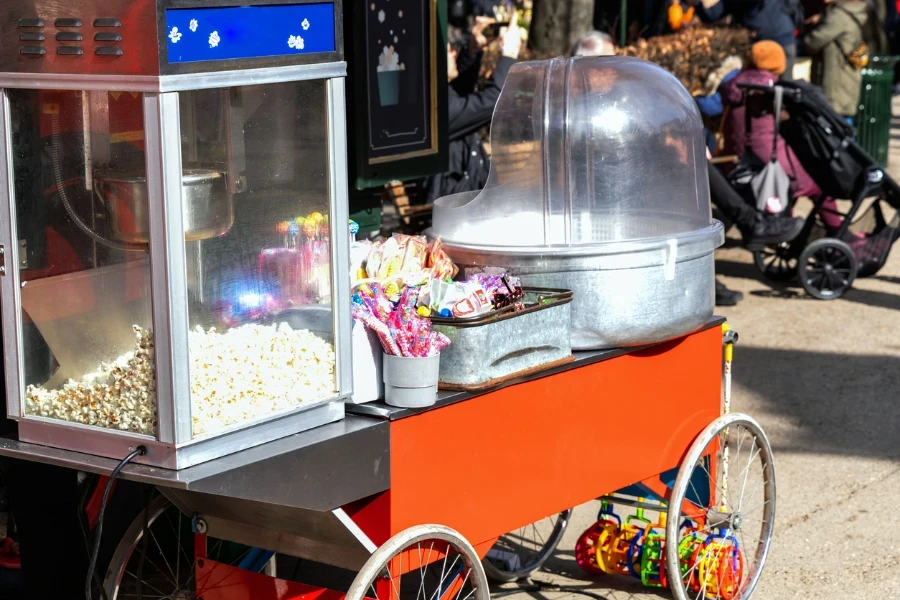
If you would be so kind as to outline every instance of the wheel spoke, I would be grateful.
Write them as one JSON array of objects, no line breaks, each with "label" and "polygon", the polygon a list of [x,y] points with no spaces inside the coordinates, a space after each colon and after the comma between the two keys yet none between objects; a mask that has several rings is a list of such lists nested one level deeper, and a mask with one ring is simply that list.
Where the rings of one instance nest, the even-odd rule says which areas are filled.
[{"label": "wheel spoke", "polygon": [[[153,591],[161,595],[161,597],[166,597],[166,594],[155,587],[151,585],[145,581],[141,581],[141,585],[149,588]],[[137,582],[138,580],[135,574],[127,570],[126,569],[125,573],[133,578]],[[177,592],[177,587],[176,590]]]}]

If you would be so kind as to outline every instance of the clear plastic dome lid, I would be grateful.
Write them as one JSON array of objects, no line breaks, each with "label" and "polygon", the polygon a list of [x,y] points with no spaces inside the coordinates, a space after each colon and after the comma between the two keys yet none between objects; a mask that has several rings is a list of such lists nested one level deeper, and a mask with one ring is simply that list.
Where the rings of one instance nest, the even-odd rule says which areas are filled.
[{"label": "clear plastic dome lid", "polygon": [[493,115],[491,130],[492,167],[484,190],[444,197],[435,202],[432,233],[452,245],[499,247],[570,247],[571,252],[593,244],[592,252],[621,251],[622,242],[643,242],[644,247],[661,247],[674,238],[708,245],[710,251],[722,242],[722,227],[711,218],[704,134],[700,115],[690,94],[672,75],[652,63],[629,57],[580,57],[516,64],[511,68]]}]

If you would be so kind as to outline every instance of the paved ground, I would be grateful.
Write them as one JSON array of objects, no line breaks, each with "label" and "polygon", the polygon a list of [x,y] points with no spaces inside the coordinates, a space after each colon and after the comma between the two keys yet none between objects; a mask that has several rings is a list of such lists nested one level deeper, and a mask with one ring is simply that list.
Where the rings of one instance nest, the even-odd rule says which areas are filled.
[{"label": "paved ground", "polygon": [[[776,535],[768,563],[754,600],[814,599],[819,600],[900,599],[900,343],[900,249],[896,248],[886,267],[875,277],[858,281],[844,299],[828,302],[812,300],[798,286],[771,286],[761,280],[749,254],[737,247],[719,251],[717,268],[726,284],[745,293],[746,299],[737,307],[719,310],[741,334],[736,354],[733,410],[755,415],[767,432],[775,450],[778,488]],[[595,520],[597,506],[579,506],[558,553],[536,580],[576,586],[607,598],[658,598],[661,594],[647,593],[625,578],[591,578],[578,571],[571,554],[576,537]],[[895,119],[893,130],[893,176],[900,181],[900,119]],[[534,597],[561,598],[571,594],[532,592]],[[900,115],[900,104],[895,104],[894,114]]]}]

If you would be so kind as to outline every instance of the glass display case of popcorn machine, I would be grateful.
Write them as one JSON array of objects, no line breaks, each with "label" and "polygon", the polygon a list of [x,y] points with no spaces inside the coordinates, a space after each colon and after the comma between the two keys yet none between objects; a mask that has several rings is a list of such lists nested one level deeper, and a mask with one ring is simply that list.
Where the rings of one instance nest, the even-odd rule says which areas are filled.
[{"label": "glass display case of popcorn machine", "polygon": [[350,394],[348,244],[343,60],[339,4],[262,0],[249,4],[224,0],[221,6],[184,0],[87,0],[68,3],[12,0],[11,20],[0,29],[0,280],[8,416],[17,420],[20,440],[119,459],[141,444],[148,452],[137,460],[165,468],[182,468],[344,417],[342,398]]}]

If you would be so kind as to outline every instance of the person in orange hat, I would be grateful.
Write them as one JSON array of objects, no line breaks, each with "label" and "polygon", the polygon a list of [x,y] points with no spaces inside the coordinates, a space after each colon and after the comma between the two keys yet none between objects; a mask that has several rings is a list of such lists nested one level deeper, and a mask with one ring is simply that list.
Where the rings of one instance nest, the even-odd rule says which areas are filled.
[{"label": "person in orange hat", "polygon": [[[725,139],[723,151],[725,155],[743,156],[749,151],[756,155],[764,164],[773,158],[773,147],[778,161],[791,179],[791,191],[794,198],[804,196],[815,202],[823,193],[809,174],[804,170],[795,154],[779,134],[776,141],[775,121],[771,98],[744,92],[742,84],[770,87],[776,84],[787,63],[785,53],[778,43],[770,41],[759,41],[751,47],[750,65],[734,78],[721,86],[722,101],[730,108],[724,125]],[[822,216],[827,227],[832,228],[840,224],[835,201],[829,198],[824,201]],[[750,111],[750,118],[746,119],[746,111]],[[746,125],[749,121],[749,131]]]},{"label": "person in orange hat", "polygon": [[777,78],[781,76],[785,71],[787,64],[787,60],[785,52],[781,45],[774,41],[766,40],[757,42],[751,47],[751,63],[759,70],[769,72]]}]

